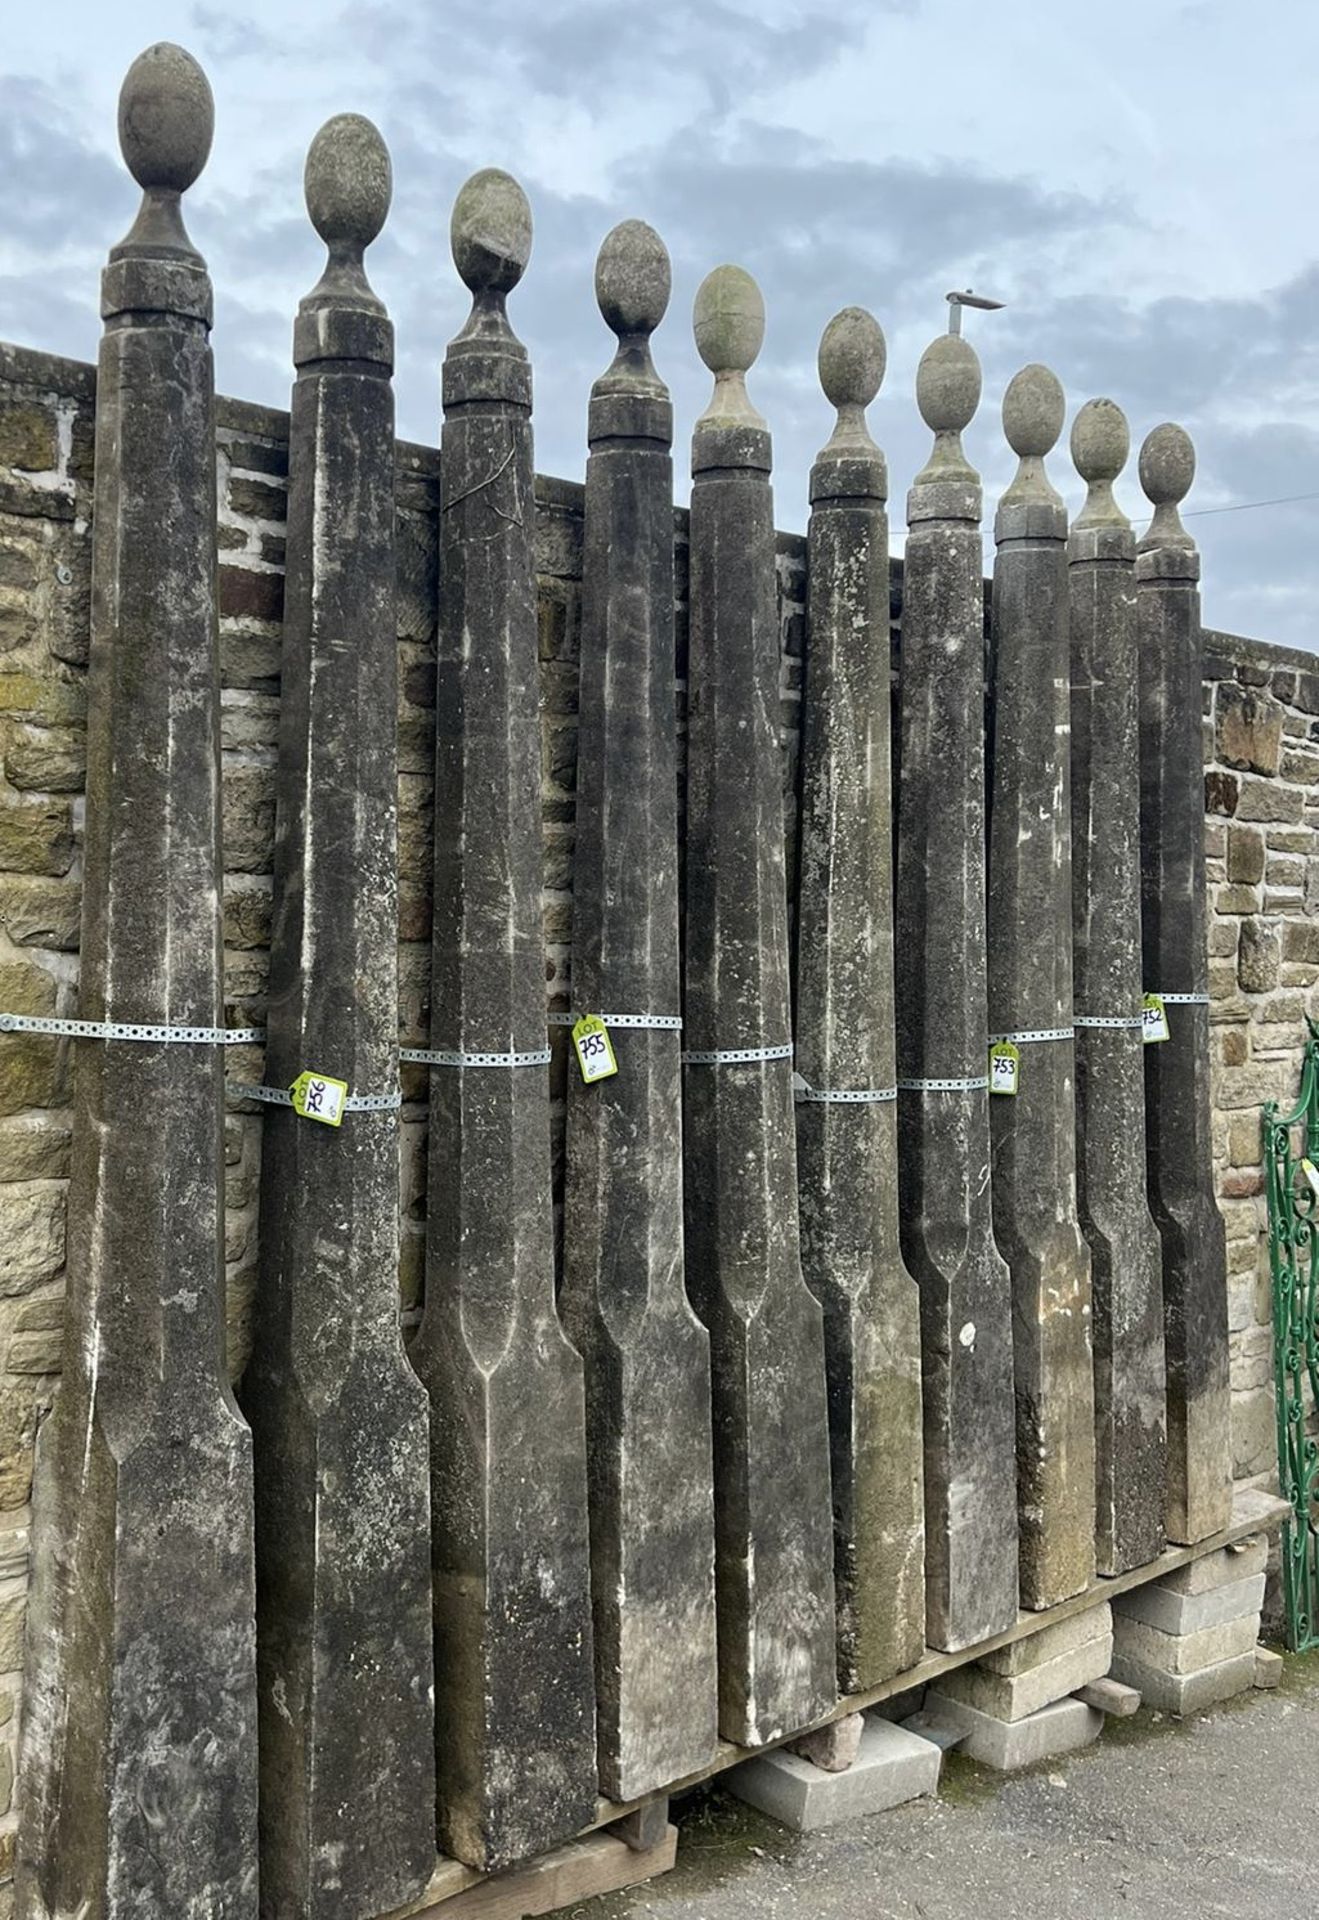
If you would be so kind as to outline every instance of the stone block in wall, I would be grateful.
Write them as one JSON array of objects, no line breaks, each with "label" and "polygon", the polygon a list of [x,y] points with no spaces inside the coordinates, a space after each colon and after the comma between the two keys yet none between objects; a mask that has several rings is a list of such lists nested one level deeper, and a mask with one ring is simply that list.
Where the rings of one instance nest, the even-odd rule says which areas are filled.
[{"label": "stone block in wall", "polygon": [[225,766],[222,783],[224,863],[227,872],[259,874],[269,872],[272,864],[275,820],[275,772],[273,768],[253,765]]},{"label": "stone block in wall", "polygon": [[21,801],[0,806],[0,869],[11,874],[26,874],[58,877],[67,873],[72,865],[75,845],[71,804],[64,801]]},{"label": "stone block in wall", "polygon": [[1239,776],[1213,767],[1207,771],[1205,777],[1205,798],[1206,812],[1212,815],[1233,816],[1238,806],[1240,785]]},{"label": "stone block in wall", "polygon": [[1239,1167],[1251,1167],[1259,1165],[1262,1160],[1262,1126],[1257,1116],[1238,1114],[1230,1117],[1228,1132],[1228,1154],[1231,1165]]},{"label": "stone block in wall", "polygon": [[47,1182],[16,1182],[0,1187],[0,1297],[9,1298],[26,1294],[53,1277],[63,1266],[65,1254],[65,1187]]},{"label": "stone block in wall", "polygon": [[0,467],[14,468],[24,472],[46,472],[58,467],[58,417],[52,406],[32,402],[0,408]]},{"label": "stone block in wall", "polygon": [[47,793],[81,792],[85,786],[86,768],[86,736],[82,729],[63,727],[40,727],[21,722],[10,722],[4,741],[3,762],[5,776],[11,786],[20,791],[39,791]]},{"label": "stone block in wall", "polygon": [[1254,993],[1269,993],[1279,985],[1282,949],[1278,927],[1252,917],[1242,922],[1237,961],[1237,977],[1242,990]]},{"label": "stone block in wall", "polygon": [[1319,784],[1319,753],[1313,745],[1308,744],[1304,747],[1286,747],[1282,754],[1280,769],[1283,778],[1296,784],[1312,788]]},{"label": "stone block in wall", "polygon": [[1274,780],[1244,774],[1241,778],[1235,814],[1240,821],[1299,824],[1304,816],[1304,794],[1302,789],[1285,785]]},{"label": "stone block in wall", "polygon": [[[48,1107],[58,1104],[61,1097],[59,1047],[53,1038],[20,1033],[6,1035],[0,1045],[0,1115],[9,1116],[32,1107]],[[0,962],[0,1010],[37,1017],[52,1014],[56,1007],[56,982],[41,966],[21,961]]]},{"label": "stone block in wall", "polygon": [[1297,673],[1294,699],[1295,705],[1305,713],[1319,715],[1319,672],[1301,671]]},{"label": "stone block in wall", "polygon": [[1263,832],[1258,827],[1233,823],[1226,829],[1226,848],[1227,878],[1231,882],[1254,886],[1262,883],[1265,873],[1266,850]]},{"label": "stone block in wall", "polygon": [[1286,921],[1282,929],[1282,956],[1288,961],[1319,963],[1319,922],[1307,919]]},{"label": "stone block in wall", "polygon": [[1282,748],[1283,709],[1267,694],[1225,680],[1218,685],[1215,696],[1215,739],[1218,758],[1229,766],[1250,770],[1263,775],[1278,773]]},{"label": "stone block in wall", "polygon": [[1217,888],[1213,898],[1213,911],[1220,915],[1242,915],[1259,913],[1263,904],[1259,888],[1230,884]]},{"label": "stone block in wall", "polygon": [[0,927],[16,946],[47,948],[65,952],[76,952],[79,942],[81,902],[81,890],[77,881],[44,877],[0,874]]},{"label": "stone block in wall", "polygon": [[[1232,1396],[1232,1448],[1234,1477],[1241,1478],[1267,1471],[1276,1471],[1277,1453],[1277,1430],[1274,1398],[1271,1384],[1252,1391],[1234,1392]],[[1265,1296],[1265,1308],[1267,1312],[1267,1289],[1263,1289]]]},{"label": "stone block in wall", "polygon": [[[0,1120],[0,1182],[67,1178],[69,1171],[71,1135],[69,1127],[52,1122],[45,1114]],[[3,1050],[6,1054],[19,1043],[18,1036],[8,1036]],[[20,1105],[50,1105],[51,1100],[23,1100]],[[0,1057],[0,1087],[3,1083],[4,1060]],[[41,1044],[54,1050],[55,1042],[36,1041]]]}]

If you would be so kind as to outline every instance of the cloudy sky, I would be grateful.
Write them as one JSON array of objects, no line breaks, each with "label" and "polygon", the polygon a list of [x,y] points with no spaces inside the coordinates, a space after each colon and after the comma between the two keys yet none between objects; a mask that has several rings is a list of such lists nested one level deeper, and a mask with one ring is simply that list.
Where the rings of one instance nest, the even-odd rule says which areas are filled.
[{"label": "cloudy sky", "polygon": [[[302,155],[324,117],[353,108],[378,122],[394,154],[395,209],[369,264],[399,328],[399,431],[427,440],[437,432],[439,359],[466,306],[446,244],[451,199],[468,171],[494,163],[517,173],[532,200],[537,241],[511,316],[535,358],[539,468],[580,476],[588,386],[610,355],[590,288],[595,248],[614,221],[635,214],[657,225],[674,256],[675,294],[655,355],[676,396],[679,475],[707,385],[689,334],[692,294],[709,267],[731,258],[755,273],[767,296],[767,340],[751,389],[775,433],[778,524],[805,525],[807,468],[830,423],[813,368],[820,329],[842,304],[869,305],[889,336],[889,374],[871,421],[889,456],[898,548],[906,489],[929,444],[911,398],[919,352],[946,323],[945,291],[969,285],[1008,304],[967,322],[985,366],[985,399],[967,443],[993,497],[1011,471],[997,418],[1002,387],[1018,365],[1043,358],[1060,374],[1070,405],[1107,393],[1127,409],[1136,439],[1169,416],[1190,428],[1201,456],[1191,524],[1205,551],[1205,617],[1214,625],[1319,650],[1319,499],[1224,512],[1239,505],[1319,492],[1319,143],[1319,9],[1314,0],[1106,0],[518,0],[266,0],[254,7],[161,0],[66,0],[6,8],[0,89],[0,336],[83,358],[95,357],[98,263],[129,222],[136,196],[116,154],[115,103],[122,72],[146,43],[175,38],[201,58],[217,96],[212,162],[189,198],[189,224],[217,282],[216,356],[222,390],[285,406],[292,309],[320,271],[301,201]],[[1066,450],[1052,459],[1055,482],[1076,495]],[[1133,477],[1122,488],[1133,518],[1144,509]]]}]

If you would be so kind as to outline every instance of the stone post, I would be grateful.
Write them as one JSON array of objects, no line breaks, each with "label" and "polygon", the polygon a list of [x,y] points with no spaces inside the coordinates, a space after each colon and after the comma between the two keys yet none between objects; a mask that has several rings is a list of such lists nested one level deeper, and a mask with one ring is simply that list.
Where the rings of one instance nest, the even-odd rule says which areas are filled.
[{"label": "stone post", "polygon": [[[251,1439],[226,1383],[222,1331],[223,1050],[211,1039],[182,1043],[108,1038],[78,1042],[64,1380],[41,1459],[20,1790],[16,1901],[25,1920],[79,1914],[110,1920],[254,1920],[257,1913],[257,1747]],[[211,92],[202,70],[180,47],[154,45],[131,66],[119,100],[120,146],[145,197],[130,234],[112,250],[102,283],[103,337],[99,362],[80,1014],[89,1021],[216,1028],[221,1014],[218,663],[215,580],[215,458],[210,279],[183,226],[179,198],[204,167],[214,124]]]},{"label": "stone post", "polygon": [[869,312],[849,307],[831,321],[820,344],[819,371],[827,398],[838,410],[837,426],[812,469],[797,948],[797,1134],[803,1273],[824,1310],[830,1417],[840,1691],[856,1693],[918,1662],[925,1645],[923,1472],[919,1297],[899,1250],[893,997],[889,567],[886,463],[864,420],[885,368],[884,336]]},{"label": "stone post", "polygon": [[1159,1239],[1146,1200],[1141,1006],[1139,709],[1134,536],[1111,491],[1130,448],[1127,422],[1111,400],[1093,400],[1079,411],[1071,435],[1071,457],[1089,492],[1069,538],[1073,927],[1078,1213],[1091,1256],[1096,1430],[1097,1562],[1100,1573],[1117,1574],[1152,1560],[1162,1550],[1165,1464],[1164,1355]]},{"label": "stone post", "polygon": [[721,1733],[740,1744],[759,1745],[800,1729],[829,1711],[836,1697],[828,1417],[821,1308],[802,1279],[797,1211],[775,590],[770,433],[748,398],[744,377],[763,341],[764,305],[756,283],[742,269],[725,265],[705,278],[695,300],[697,349],[715,377],[713,398],[696,425],[693,446],[685,954],[685,1143],[687,1267],[692,1298],[712,1337]]},{"label": "stone post", "polygon": [[504,305],[530,257],[531,214],[520,186],[504,172],[482,170],[459,191],[450,227],[455,265],[474,298],[470,317],[445,354],[442,455],[430,1144],[425,1314],[411,1354],[431,1395],[438,1787],[442,1846],[470,1864],[491,1869],[547,1848],[587,1824],[597,1803],[583,1369],[558,1320],[554,1291],[544,970],[531,384],[527,353],[510,328]]},{"label": "stone post", "polygon": [[305,173],[308,211],[330,254],[324,277],[300,305],[294,338],[287,574],[266,1082],[279,1089],[310,1068],[349,1082],[352,1095],[394,1094],[392,1109],[349,1112],[336,1129],[272,1105],[263,1124],[260,1260],[253,1351],[242,1394],[256,1449],[262,1906],[291,1920],[373,1915],[400,1904],[424,1887],[436,1860],[426,1393],[403,1355],[398,1313],[396,669],[392,327],[363,270],[363,251],[383,226],[391,190],[390,156],[372,123],[351,114],[330,121],[311,144]]},{"label": "stone post", "polygon": [[919,411],[935,435],[934,449],[908,496],[901,671],[902,742],[899,799],[896,982],[902,1252],[920,1292],[925,1446],[927,1638],[936,1647],[955,1651],[1011,1627],[1017,1615],[1017,1536],[1012,1401],[1011,1305],[1008,1273],[992,1238],[986,1051],[984,660],[980,485],[962,450],[961,435],[978,406],[981,383],[978,359],[966,339],[944,334],[927,349],[916,377]]},{"label": "stone post", "polygon": [[1225,1234],[1213,1186],[1203,799],[1202,664],[1198,553],[1177,512],[1195,476],[1194,448],[1182,428],[1167,423],[1153,430],[1141,448],[1140,483],[1156,512],[1137,555],[1140,682],[1142,940],[1145,993],[1162,996],[1170,1037],[1144,1046],[1148,1202],[1161,1238],[1167,1377],[1168,1496],[1164,1527],[1173,1542],[1194,1543],[1228,1524],[1232,1499]]},{"label": "stone post", "polygon": [[1083,1589],[1095,1572],[1095,1431],[1089,1254],[1077,1218],[1074,1098],[1067,536],[1066,511],[1042,464],[1064,424],[1064,397],[1055,375],[1037,364],[1015,375],[1003,399],[1003,428],[1020,465],[996,512],[993,592],[992,741],[988,937],[990,1039],[1019,1049],[1017,1093],[991,1097],[994,1234],[1012,1273],[1021,1592],[1024,1607],[1046,1608]]},{"label": "stone post", "polygon": [[709,1340],[686,1298],[682,1253],[682,1166],[675,709],[674,705],[672,407],[650,356],[649,337],[668,305],[671,266],[662,240],[642,221],[616,227],[601,247],[596,272],[598,304],[620,343],[613,364],[592,387],[586,484],[572,981],[575,1008],[606,1017],[619,1071],[589,1086],[570,1061],[562,1314],[586,1368],[598,1726],[602,1791],[617,1801],[636,1799],[702,1768],[718,1742]]}]

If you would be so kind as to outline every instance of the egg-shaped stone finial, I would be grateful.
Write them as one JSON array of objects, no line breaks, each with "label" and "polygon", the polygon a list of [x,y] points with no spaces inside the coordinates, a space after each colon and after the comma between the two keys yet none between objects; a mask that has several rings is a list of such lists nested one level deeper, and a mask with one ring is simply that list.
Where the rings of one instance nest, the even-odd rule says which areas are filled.
[{"label": "egg-shaped stone finial", "polygon": [[1001,505],[1046,504],[1061,510],[1062,502],[1046,475],[1044,459],[1060,438],[1065,419],[1066,407],[1064,391],[1056,375],[1044,365],[1035,362],[1020,370],[1009,383],[1002,402],[1002,418],[1005,435],[1019,462],[1015,476],[1002,497]]},{"label": "egg-shaped stone finial", "polygon": [[474,296],[505,296],[519,283],[530,258],[533,231],[530,205],[520,184],[504,170],[486,167],[471,176],[456,195],[451,221],[451,245],[454,262],[463,281]]},{"label": "egg-shaped stone finial", "polygon": [[200,176],[209,155],[214,131],[214,100],[207,77],[196,59],[181,47],[164,41],[147,48],[131,65],[121,87],[118,112],[119,139],[123,158],[141,188],[183,192]]},{"label": "egg-shaped stone finial", "polygon": [[978,356],[965,337],[946,333],[936,337],[923,354],[917,370],[916,395],[922,419],[935,435],[935,443],[925,468],[916,476],[916,486],[946,480],[977,484],[980,477],[966,459],[960,436],[973,419],[981,397],[982,377]]},{"label": "egg-shaped stone finial", "polygon": [[854,305],[838,312],[825,327],[818,351],[817,366],[822,387],[828,401],[837,409],[837,422],[822,455],[873,455],[878,452],[865,419],[865,410],[878,394],[886,366],[886,341],[880,325],[866,309]]},{"label": "egg-shaped stone finial", "polygon": [[700,421],[763,427],[765,423],[752,404],[745,388],[745,375],[756,360],[764,340],[765,308],[759,285],[745,269],[735,265],[722,265],[709,272],[697,290],[693,311],[694,338],[702,360],[715,377],[714,394]]},{"label": "egg-shaped stone finial", "polygon": [[630,336],[649,336],[659,326],[667,309],[673,285],[669,252],[659,234],[643,220],[628,219],[615,226],[601,243],[595,269],[595,290],[600,312],[609,328],[621,339]]},{"label": "egg-shaped stone finial", "polygon": [[308,215],[326,247],[359,258],[384,227],[392,196],[392,169],[388,147],[372,121],[354,112],[332,117],[322,126],[310,144],[305,165],[304,186]]},{"label": "egg-shaped stone finial", "polygon": [[1147,435],[1140,451],[1138,469],[1141,486],[1155,510],[1149,527],[1139,546],[1144,551],[1160,546],[1193,547],[1194,541],[1183,525],[1179,510],[1193,483],[1196,469],[1195,449],[1188,433],[1176,423],[1162,423]]},{"label": "egg-shaped stone finial", "polygon": [[1087,499],[1074,524],[1077,529],[1105,526],[1127,529],[1130,524],[1113,496],[1113,485],[1128,460],[1131,438],[1124,413],[1110,398],[1095,398],[1085,403],[1076,414],[1070,437],[1070,453],[1077,472],[1087,484]]}]

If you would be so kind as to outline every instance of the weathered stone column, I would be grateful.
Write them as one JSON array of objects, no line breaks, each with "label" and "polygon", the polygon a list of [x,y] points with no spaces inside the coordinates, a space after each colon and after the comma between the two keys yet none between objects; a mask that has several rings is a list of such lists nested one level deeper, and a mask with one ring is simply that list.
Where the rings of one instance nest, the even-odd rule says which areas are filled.
[{"label": "weathered stone column", "polygon": [[992,743],[988,934],[989,1036],[1019,1049],[1017,1091],[991,1098],[994,1229],[1012,1275],[1022,1605],[1043,1609],[1082,1589],[1095,1572],[1095,1438],[1089,1254],[1077,1220],[1074,1096],[1067,539],[1066,511],[1042,464],[1062,430],[1065,398],[1053,373],[1036,364],[1015,375],[1003,399],[1003,428],[1020,465],[996,512],[993,592]]},{"label": "weathered stone column", "polygon": [[1184,430],[1168,423],[1154,429],[1141,448],[1140,482],[1155,511],[1137,558],[1140,676],[1141,856],[1144,989],[1163,998],[1170,1038],[1144,1047],[1148,1201],[1161,1238],[1167,1377],[1167,1535],[1174,1542],[1194,1543],[1226,1525],[1231,1513],[1231,1431],[1224,1230],[1213,1187],[1203,800],[1202,661],[1198,553],[1177,512],[1195,476],[1194,448]]},{"label": "weathered stone column", "polygon": [[800,885],[797,924],[797,1134],[803,1273],[824,1310],[829,1393],[840,1690],[855,1693],[919,1661],[925,1644],[923,1477],[919,1297],[899,1250],[893,997],[889,567],[886,463],[864,420],[885,369],[885,338],[869,312],[849,307],[829,322],[819,349],[819,371],[826,395],[839,412],[834,432],[812,467],[807,654],[801,773]]},{"label": "weathered stone column", "polygon": [[554,1296],[544,964],[530,364],[504,310],[531,252],[531,214],[519,184],[499,170],[482,170],[459,191],[451,226],[454,263],[473,296],[472,314],[445,354],[442,444],[435,895],[431,1028],[433,1048],[425,1315],[411,1354],[431,1394],[438,1786],[442,1845],[468,1863],[493,1868],[546,1848],[584,1826],[595,1812],[596,1774],[583,1370],[558,1321]]},{"label": "weathered stone column", "polygon": [[[436,1857],[426,1393],[404,1358],[398,1314],[398,1130],[396,1109],[348,1112],[336,1129],[272,1105],[264,1123],[261,1190],[261,1259],[252,1356],[242,1392],[255,1443],[261,1772],[260,1832],[262,1908],[287,1920],[376,1915],[420,1891]],[[394,615],[393,329],[363,270],[362,252],[383,226],[391,190],[390,156],[372,123],[349,114],[328,122],[312,143],[305,170],[308,211],[330,254],[325,275],[300,305],[294,339],[287,575],[266,1083],[286,1088],[308,1068],[348,1081],[352,1096],[397,1093],[396,625]]]},{"label": "weathered stone column", "polygon": [[927,1637],[934,1646],[954,1651],[1009,1628],[1018,1614],[1010,1279],[992,1236],[986,1051],[984,652],[980,479],[965,458],[960,437],[976,411],[981,391],[980,364],[966,339],[944,334],[926,350],[917,375],[917,402],[936,443],[908,496],[903,595],[896,967],[902,1251],[920,1292],[925,1443]]},{"label": "weathered stone column", "polygon": [[[256,1920],[257,1749],[251,1440],[227,1385],[222,1347],[222,1049],[214,1043],[95,1039],[78,1042],[69,1249],[68,1331],[61,1394],[43,1445],[21,1771],[16,1898],[24,1920],[79,1914],[102,1920]],[[88,1021],[215,1028],[221,1018],[218,658],[215,586],[215,459],[210,280],[183,227],[179,196],[200,174],[210,148],[214,107],[205,75],[181,48],[158,44],[133,63],[120,96],[120,145],[145,198],[132,230],[112,252],[102,281],[103,338],[99,362],[81,1008]]]},{"label": "weathered stone column", "polygon": [[1079,411],[1070,437],[1073,462],[1089,488],[1085,506],[1073,524],[1069,544],[1073,917],[1078,1215],[1091,1254],[1096,1432],[1097,1564],[1101,1573],[1115,1574],[1146,1563],[1162,1551],[1165,1458],[1164,1355],[1159,1239],[1146,1200],[1141,1002],[1139,794],[1139,709],[1134,536],[1111,491],[1130,448],[1127,422],[1111,400],[1093,400]]},{"label": "weathered stone column", "polygon": [[779,708],[770,435],[744,386],[763,339],[764,305],[756,283],[742,269],[725,265],[708,275],[697,294],[694,315],[697,349],[716,378],[712,400],[695,427],[693,446],[685,954],[685,1205],[689,1290],[712,1339],[721,1733],[752,1746],[797,1730],[828,1711],[836,1696],[828,1418],[821,1309],[802,1279],[797,1209]]},{"label": "weathered stone column", "polygon": [[[602,1791],[625,1801],[666,1786],[709,1762],[718,1742],[709,1342],[684,1288],[677,852],[676,721],[674,705],[672,407],[650,356],[649,337],[668,307],[671,265],[661,238],[641,221],[615,227],[600,249],[595,284],[602,315],[620,340],[614,363],[592,388],[586,482],[572,979],[575,1008],[606,1017],[619,1071],[589,1086],[569,1063],[562,1314],[586,1368],[598,1729]],[[616,1017],[674,1022],[668,1027],[619,1025]]]}]

